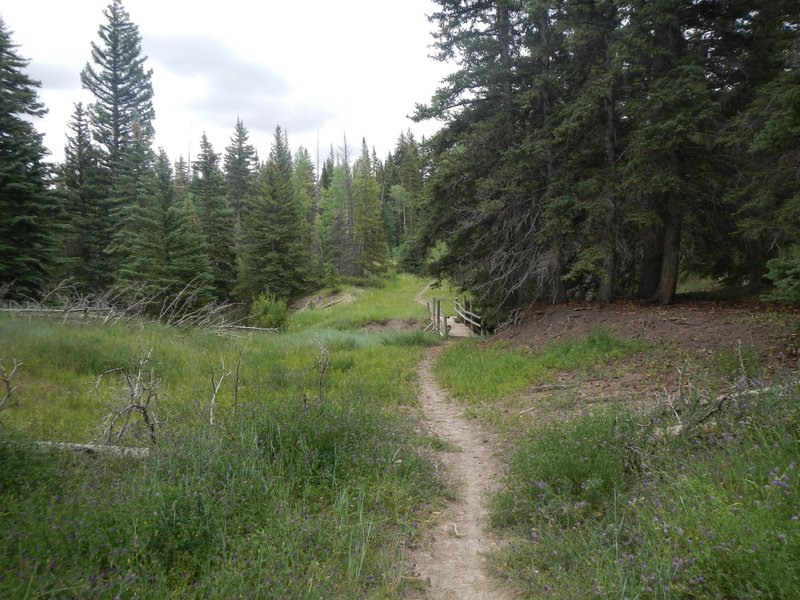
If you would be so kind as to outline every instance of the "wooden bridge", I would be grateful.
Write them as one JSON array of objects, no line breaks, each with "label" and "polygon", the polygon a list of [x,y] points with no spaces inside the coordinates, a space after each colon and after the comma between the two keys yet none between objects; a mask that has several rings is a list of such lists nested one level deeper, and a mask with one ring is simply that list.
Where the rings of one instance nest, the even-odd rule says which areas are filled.
[{"label": "wooden bridge", "polygon": [[483,331],[481,316],[472,311],[471,305],[466,299],[460,300],[456,298],[454,302],[456,316],[443,315],[441,311],[441,301],[434,298],[427,305],[430,322],[424,331],[434,331],[443,337],[454,337],[467,338],[476,335],[482,335]]}]

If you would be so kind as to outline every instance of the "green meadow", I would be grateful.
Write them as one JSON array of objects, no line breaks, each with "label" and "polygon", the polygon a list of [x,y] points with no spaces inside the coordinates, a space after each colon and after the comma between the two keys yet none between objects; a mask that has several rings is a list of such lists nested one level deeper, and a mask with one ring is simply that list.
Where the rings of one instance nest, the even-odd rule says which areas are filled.
[{"label": "green meadow", "polygon": [[[7,367],[12,358],[22,362],[14,381],[18,387],[9,406],[0,415],[0,597],[274,597],[279,598],[398,597],[406,584],[405,550],[418,534],[423,520],[445,492],[431,449],[437,441],[419,433],[415,369],[423,350],[438,340],[418,331],[368,333],[360,325],[389,317],[416,318],[421,312],[413,297],[425,284],[410,277],[394,277],[359,292],[352,303],[295,314],[285,334],[250,332],[244,335],[219,335],[203,330],[176,330],[154,323],[80,324],[5,316],[0,319],[0,338]],[[159,379],[148,415],[157,421],[156,442],[145,459],[43,450],[32,441],[87,443],[100,439],[109,411],[124,405],[131,391],[124,378],[140,374],[146,384]],[[131,446],[149,446],[149,431],[135,413],[128,433],[118,442]],[[151,361],[140,369],[140,362],[149,352]]]}]

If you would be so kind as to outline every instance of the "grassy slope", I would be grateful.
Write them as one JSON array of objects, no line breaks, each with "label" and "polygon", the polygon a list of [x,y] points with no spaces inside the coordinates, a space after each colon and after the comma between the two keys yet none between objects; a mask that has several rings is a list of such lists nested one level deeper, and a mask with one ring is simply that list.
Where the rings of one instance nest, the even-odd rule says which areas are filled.
[{"label": "grassy slope", "polygon": [[[677,421],[671,408],[636,415],[613,401],[552,422],[529,420],[517,412],[527,387],[551,383],[557,371],[574,373],[577,379],[606,369],[624,370],[623,356],[646,351],[648,359],[660,357],[662,350],[612,338],[600,332],[586,339],[555,343],[532,353],[486,344],[464,344],[443,350],[437,368],[438,376],[473,414],[508,437],[511,449],[505,486],[493,501],[493,522],[513,542],[492,560],[498,573],[512,581],[525,597],[710,598],[791,597],[800,587],[800,433],[796,376],[786,387],[762,394],[724,400],[712,415],[705,382],[694,381],[694,394],[679,400],[683,432],[677,436],[659,435]],[[716,361],[697,370],[717,383],[721,375],[735,375],[741,368]],[[562,402],[558,392],[537,402]]]},{"label": "grassy slope", "polygon": [[[351,327],[380,315],[417,315],[414,295],[425,283],[401,276],[359,295],[357,302],[303,315],[288,334],[221,337],[200,331],[178,332],[154,324],[72,325],[46,320],[0,319],[5,357],[23,361],[17,405],[0,414],[0,596],[137,597],[397,597],[403,586],[402,553],[407,539],[414,536],[423,507],[439,498],[443,488],[427,449],[434,441],[418,434],[413,414],[404,408],[415,404],[415,367],[424,346],[437,341],[415,332],[375,335]],[[35,452],[24,440],[39,439],[86,442],[95,436],[109,404],[123,391],[119,373],[102,374],[112,368],[130,369],[152,347],[152,366],[163,381],[154,407],[163,424],[154,454],[142,461]],[[213,427],[209,423],[211,373],[235,369],[240,348],[244,355],[237,406],[233,407],[233,372],[222,383]],[[331,356],[323,384],[323,401],[319,402],[318,373],[322,345]]]}]

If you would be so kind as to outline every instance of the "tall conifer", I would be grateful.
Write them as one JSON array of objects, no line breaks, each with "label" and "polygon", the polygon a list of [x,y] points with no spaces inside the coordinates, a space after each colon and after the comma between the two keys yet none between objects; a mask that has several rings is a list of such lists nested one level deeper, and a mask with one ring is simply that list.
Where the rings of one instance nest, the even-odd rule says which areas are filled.
[{"label": "tall conifer", "polygon": [[193,162],[193,175],[190,187],[190,191],[200,222],[205,241],[205,246],[212,279],[211,285],[216,297],[221,300],[229,299],[236,277],[236,258],[234,234],[234,215],[225,195],[224,184],[224,177],[219,165],[220,154],[215,153],[211,144],[204,133],[201,138],[200,149],[197,160]]},{"label": "tall conifer", "polygon": [[53,267],[56,262],[56,245],[55,230],[57,207],[53,193],[49,189],[50,168],[44,160],[46,151],[42,144],[42,137],[28,119],[45,115],[45,109],[38,99],[37,89],[40,84],[24,73],[28,62],[19,55],[4,21],[0,17],[0,286],[11,285],[7,293],[12,297],[35,296],[51,283]]}]

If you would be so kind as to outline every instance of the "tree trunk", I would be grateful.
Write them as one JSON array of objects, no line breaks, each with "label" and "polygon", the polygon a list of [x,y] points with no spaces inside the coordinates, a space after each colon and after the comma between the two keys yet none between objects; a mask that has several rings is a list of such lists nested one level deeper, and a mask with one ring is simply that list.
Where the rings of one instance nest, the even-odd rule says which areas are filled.
[{"label": "tree trunk", "polygon": [[762,281],[766,271],[766,261],[764,255],[763,246],[756,244],[751,250],[750,257],[748,291],[752,294],[757,294],[761,292],[763,285]]},{"label": "tree trunk", "polygon": [[605,255],[603,261],[603,273],[598,290],[598,301],[602,303],[610,303],[613,299],[614,282],[616,266],[616,253],[613,241],[611,243],[607,240],[605,244]]},{"label": "tree trunk", "polygon": [[662,265],[662,260],[664,245],[664,233],[656,229],[652,229],[645,234],[643,252],[642,267],[639,285],[636,296],[643,299],[651,299],[655,294],[658,288]]},{"label": "tree trunk", "polygon": [[682,213],[672,210],[669,215],[666,225],[659,283],[653,300],[663,305],[673,303],[677,285],[681,236]]}]

